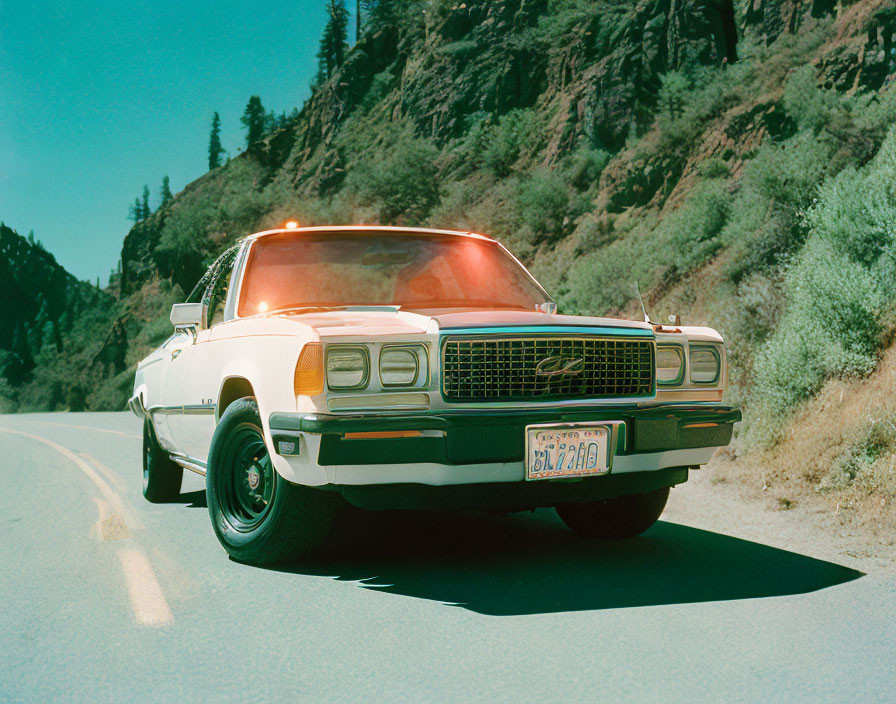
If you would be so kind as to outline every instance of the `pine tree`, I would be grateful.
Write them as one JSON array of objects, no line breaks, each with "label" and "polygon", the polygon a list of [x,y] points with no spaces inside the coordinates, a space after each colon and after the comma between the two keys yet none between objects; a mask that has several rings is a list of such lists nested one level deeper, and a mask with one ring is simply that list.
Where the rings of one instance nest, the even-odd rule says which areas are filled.
[{"label": "pine tree", "polygon": [[317,85],[320,85],[331,77],[338,68],[343,64],[348,47],[347,40],[347,32],[349,15],[343,0],[326,0],[326,11],[328,19],[321,37],[319,50],[317,54],[318,62],[318,72],[316,80]]},{"label": "pine tree", "polygon": [[36,244],[35,243],[34,230],[33,232],[33,229],[29,231],[28,240],[28,242],[32,245]]},{"label": "pine tree", "polygon": [[208,155],[208,160],[209,170],[213,170],[221,165],[221,157],[224,151],[222,145],[220,137],[220,126],[221,126],[219,114],[216,111],[213,115],[212,125],[209,142]]},{"label": "pine tree", "polygon": [[170,183],[169,176],[165,175],[162,181],[162,185],[160,191],[160,196],[161,200],[160,207],[167,205],[172,199],[173,195],[170,189]]},{"label": "pine tree", "polygon": [[151,214],[151,211],[149,203],[150,191],[148,185],[144,185],[142,197],[141,210],[142,220],[148,219]]},{"label": "pine tree", "polygon": [[241,118],[241,122],[247,131],[247,149],[251,150],[254,145],[260,141],[264,133],[266,118],[266,114],[259,96],[251,96],[248,102],[243,115]]},{"label": "pine tree", "polygon": [[134,204],[130,206],[129,211],[129,217],[135,224],[139,222],[143,219],[143,209],[139,197],[135,199]]},{"label": "pine tree", "polygon": [[360,10],[361,24],[364,31],[375,31],[386,26],[398,24],[398,4],[399,0],[360,0]]}]

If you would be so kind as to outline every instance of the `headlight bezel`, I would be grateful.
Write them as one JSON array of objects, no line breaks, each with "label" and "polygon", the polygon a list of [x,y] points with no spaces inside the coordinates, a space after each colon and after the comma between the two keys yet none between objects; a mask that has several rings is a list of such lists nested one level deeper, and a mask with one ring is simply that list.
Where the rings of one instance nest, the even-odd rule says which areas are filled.
[{"label": "headlight bezel", "polygon": [[[688,366],[684,346],[678,343],[661,343],[656,345],[656,357],[655,361],[656,375],[656,382],[658,386],[668,387],[675,386],[679,386],[684,382],[686,373]],[[659,364],[660,352],[670,350],[675,352],[679,359],[680,364],[678,373],[675,379],[663,381],[659,377]]]},{"label": "headlight bezel", "polygon": [[[360,344],[336,344],[338,345],[327,345],[324,364],[324,368],[327,387],[330,390],[339,392],[348,391],[354,391],[366,389],[369,385],[371,377],[371,356],[368,346]],[[350,352],[358,351],[363,362],[363,373],[362,378],[358,383],[351,385],[342,385],[334,384],[331,380],[331,374],[330,363],[331,355]]]},{"label": "headlight bezel", "polygon": [[[722,372],[722,353],[718,345],[703,343],[690,343],[688,354],[688,373],[691,384],[703,386],[715,385],[719,382]],[[708,352],[715,358],[716,367],[714,376],[710,379],[698,379],[694,377],[694,366],[693,361],[695,352],[698,353]]]},{"label": "headlight bezel", "polygon": [[[418,386],[421,378],[421,372],[428,373],[428,357],[425,345],[416,343],[385,344],[380,348],[378,359],[378,371],[380,384],[383,389],[414,388]],[[409,382],[387,382],[384,372],[384,365],[387,355],[397,352],[404,352],[409,354],[413,360],[415,367],[413,379]]]}]

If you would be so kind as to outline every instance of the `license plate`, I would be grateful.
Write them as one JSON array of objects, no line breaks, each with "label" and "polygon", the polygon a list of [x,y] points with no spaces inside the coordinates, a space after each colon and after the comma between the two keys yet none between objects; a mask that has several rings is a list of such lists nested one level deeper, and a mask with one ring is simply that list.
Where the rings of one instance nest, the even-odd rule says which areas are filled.
[{"label": "license plate", "polygon": [[610,472],[610,442],[612,435],[612,425],[549,425],[549,426],[527,426],[526,480],[531,480],[600,475]]}]

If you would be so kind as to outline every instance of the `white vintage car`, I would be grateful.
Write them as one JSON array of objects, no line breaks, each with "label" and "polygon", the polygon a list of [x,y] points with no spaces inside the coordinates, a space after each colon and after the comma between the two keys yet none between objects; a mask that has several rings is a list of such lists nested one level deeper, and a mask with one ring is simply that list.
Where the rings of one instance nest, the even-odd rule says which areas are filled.
[{"label": "white vintage car", "polygon": [[492,238],[473,233],[387,227],[293,227],[249,235],[215,261],[186,302],[172,307],[173,336],[138,365],[130,408],[144,420],[144,494],[149,501],[172,501],[179,495],[183,468],[205,475],[211,522],[222,545],[235,559],[257,564],[303,555],[322,543],[343,501],[367,509],[408,508],[482,508],[507,512],[553,506],[569,527],[588,537],[624,537],[642,533],[660,517],[670,491],[730,440],[739,411],[721,404],[727,374],[724,342],[715,330],[617,319],[558,315],[549,295],[510,252]]}]

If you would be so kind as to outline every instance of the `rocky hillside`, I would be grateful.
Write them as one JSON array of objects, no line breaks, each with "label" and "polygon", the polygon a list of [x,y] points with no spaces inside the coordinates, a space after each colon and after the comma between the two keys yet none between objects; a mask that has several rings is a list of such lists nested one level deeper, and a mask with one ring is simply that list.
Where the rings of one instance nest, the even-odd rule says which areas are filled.
[{"label": "rocky hillside", "polygon": [[119,398],[103,400],[94,396],[94,389],[104,384],[108,377],[123,369],[127,342],[123,338],[117,349],[100,343],[108,339],[114,297],[89,284],[78,280],[57,263],[52,255],[31,237],[27,239],[0,223],[0,320],[0,410],[40,410],[63,407],[83,410],[88,404],[88,398],[97,403],[119,403]]},{"label": "rocky hillside", "polygon": [[[317,88],[297,117],[195,182],[125,236],[121,274],[110,291],[116,296],[114,338],[101,345],[117,361],[85,401],[88,408],[122,406],[130,367],[168,334],[167,311],[222,249],[241,235],[295,218],[306,224],[358,222],[421,224],[480,230],[501,238],[523,258],[554,293],[565,312],[635,314],[632,283],[637,280],[655,317],[678,312],[687,322],[711,324],[729,339],[732,374],[731,401],[743,405],[748,417],[736,441],[738,454],[772,452],[818,393],[841,381],[869,379],[893,337],[896,282],[896,135],[889,132],[896,121],[896,6],[886,0],[406,0],[390,23],[367,28],[332,79]],[[896,441],[868,439],[858,417],[833,442],[836,470],[819,468],[806,486],[845,490],[867,475],[872,496],[896,494]]]}]

